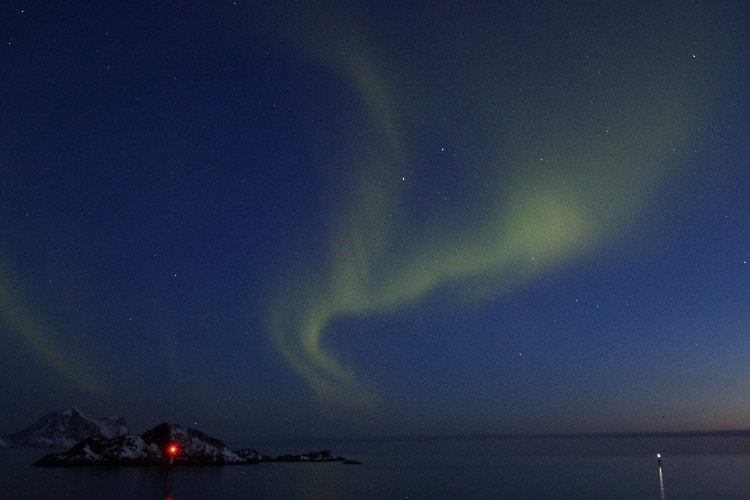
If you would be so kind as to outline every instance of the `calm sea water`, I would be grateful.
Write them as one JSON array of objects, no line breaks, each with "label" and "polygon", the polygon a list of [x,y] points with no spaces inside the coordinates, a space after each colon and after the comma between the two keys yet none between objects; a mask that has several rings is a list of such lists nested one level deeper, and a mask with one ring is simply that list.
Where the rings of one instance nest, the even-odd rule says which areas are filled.
[{"label": "calm sea water", "polygon": [[[279,450],[260,447],[272,453],[307,451],[311,449],[331,448],[335,453],[363,461],[363,465],[345,465],[338,463],[275,463],[243,466],[118,468],[96,467],[70,468],[37,468],[30,465],[46,451],[34,450],[0,450],[0,498],[120,499],[303,498],[311,499],[488,498],[750,498],[750,455],[744,454],[750,447],[747,438],[647,440],[630,438],[606,439],[528,439],[482,438],[373,442],[337,442],[323,446],[313,443],[279,445]],[[661,472],[656,461],[656,451],[664,454]]]}]

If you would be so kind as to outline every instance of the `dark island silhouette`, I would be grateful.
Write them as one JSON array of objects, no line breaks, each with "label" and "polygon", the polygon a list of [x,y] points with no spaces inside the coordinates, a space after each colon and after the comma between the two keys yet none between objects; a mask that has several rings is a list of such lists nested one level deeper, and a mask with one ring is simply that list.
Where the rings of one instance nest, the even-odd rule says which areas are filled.
[{"label": "dark island silhouette", "polygon": [[266,455],[253,448],[232,450],[221,441],[199,430],[171,423],[162,423],[139,435],[128,435],[123,417],[88,418],[76,408],[49,413],[26,429],[4,436],[2,443],[7,447],[70,448],[66,451],[48,454],[37,461],[33,465],[50,467],[99,465],[106,466],[146,466],[166,464],[177,465],[232,465],[255,464],[265,462],[338,462],[348,464],[360,463],[334,454],[328,450],[313,451],[302,454]]},{"label": "dark island silhouette", "polygon": [[44,456],[33,465],[40,466],[77,466],[92,465],[147,466],[164,464],[177,465],[232,465],[255,464],[263,462],[337,462],[353,464],[358,462],[338,456],[327,450],[314,451],[303,454],[287,454],[274,457],[262,454],[258,450],[250,448],[233,451],[221,441],[198,430],[169,423],[162,423],[140,435],[131,435],[108,438],[97,436],[83,440],[66,452],[54,453]]}]

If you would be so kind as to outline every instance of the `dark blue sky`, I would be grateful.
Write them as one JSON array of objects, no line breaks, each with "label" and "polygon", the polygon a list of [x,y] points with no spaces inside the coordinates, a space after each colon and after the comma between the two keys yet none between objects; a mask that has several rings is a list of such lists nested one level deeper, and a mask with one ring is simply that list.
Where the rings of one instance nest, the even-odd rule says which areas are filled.
[{"label": "dark blue sky", "polygon": [[50,410],[76,405],[87,414],[123,414],[136,432],[165,419],[197,427],[223,437],[350,436],[427,433],[703,430],[749,428],[750,388],[745,372],[750,356],[749,88],[747,15],[740,2],[627,2],[599,7],[580,2],[440,2],[410,6],[377,2],[237,2],[8,2],[1,8],[0,163],[0,373],[4,382],[0,430],[13,431]]}]

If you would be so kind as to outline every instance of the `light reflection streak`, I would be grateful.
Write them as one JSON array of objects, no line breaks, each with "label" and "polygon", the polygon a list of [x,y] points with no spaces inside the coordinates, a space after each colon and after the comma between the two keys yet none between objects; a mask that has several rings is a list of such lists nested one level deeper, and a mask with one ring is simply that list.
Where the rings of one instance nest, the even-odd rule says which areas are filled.
[{"label": "light reflection streak", "polygon": [[660,464],[658,469],[659,471],[660,492],[660,498],[663,500],[665,499],[665,490],[663,474],[663,470],[661,466]]}]

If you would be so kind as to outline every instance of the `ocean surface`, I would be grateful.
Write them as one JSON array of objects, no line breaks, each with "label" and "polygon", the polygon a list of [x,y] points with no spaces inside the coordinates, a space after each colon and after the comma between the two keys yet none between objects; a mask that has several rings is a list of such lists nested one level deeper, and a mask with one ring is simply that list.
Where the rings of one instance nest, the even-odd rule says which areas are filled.
[{"label": "ocean surface", "polygon": [[[30,465],[47,450],[13,449],[0,450],[0,498],[105,499],[234,499],[259,498],[354,499],[503,498],[654,498],[750,498],[750,437],[634,438],[524,438],[490,437],[289,443],[268,443],[257,448],[268,454],[297,453],[318,449],[330,449],[337,454],[361,461],[363,465],[346,465],[339,463],[274,463],[239,466],[207,467],[118,467],[41,468]],[[663,455],[661,469],[657,463],[656,452]]]}]

